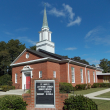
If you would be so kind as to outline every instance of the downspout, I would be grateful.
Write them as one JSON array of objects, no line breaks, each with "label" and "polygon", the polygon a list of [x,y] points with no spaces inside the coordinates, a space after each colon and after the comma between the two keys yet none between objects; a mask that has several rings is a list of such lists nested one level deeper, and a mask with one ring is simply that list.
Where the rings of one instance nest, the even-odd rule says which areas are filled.
[{"label": "downspout", "polygon": [[69,64],[70,60],[69,59],[68,66],[68,83],[70,83],[69,71]]},{"label": "downspout", "polygon": [[88,66],[85,66],[85,74],[86,83],[87,85],[87,80],[86,71],[86,67]]},{"label": "downspout", "polygon": [[96,83],[97,81],[97,76],[96,71],[95,69],[96,79]]}]

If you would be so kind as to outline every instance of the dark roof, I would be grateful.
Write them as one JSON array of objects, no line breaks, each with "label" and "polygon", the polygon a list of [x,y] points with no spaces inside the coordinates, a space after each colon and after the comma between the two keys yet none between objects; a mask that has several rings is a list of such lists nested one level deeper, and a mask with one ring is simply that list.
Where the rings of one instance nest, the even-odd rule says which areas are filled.
[{"label": "dark roof", "polygon": [[54,58],[62,60],[63,59],[68,59],[64,57],[66,56],[63,56],[53,53],[40,49],[38,51],[46,54]]},{"label": "dark roof", "polygon": [[64,59],[68,59],[64,56],[63,56],[49,52],[44,50],[40,49],[36,51],[35,50],[27,49],[28,51],[33,53],[42,57],[48,57],[55,58],[60,60]]},{"label": "dark roof", "polygon": [[49,56],[48,55],[41,52],[29,49],[26,49],[26,50],[39,56],[44,57],[51,57]]}]

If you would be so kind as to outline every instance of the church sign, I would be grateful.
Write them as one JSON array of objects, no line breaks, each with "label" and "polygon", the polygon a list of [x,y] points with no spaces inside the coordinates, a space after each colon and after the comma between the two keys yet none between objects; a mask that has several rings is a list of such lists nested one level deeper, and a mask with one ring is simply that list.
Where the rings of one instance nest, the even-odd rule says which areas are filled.
[{"label": "church sign", "polygon": [[39,108],[44,107],[55,107],[55,81],[53,80],[35,80],[35,105],[37,108],[41,107]]}]

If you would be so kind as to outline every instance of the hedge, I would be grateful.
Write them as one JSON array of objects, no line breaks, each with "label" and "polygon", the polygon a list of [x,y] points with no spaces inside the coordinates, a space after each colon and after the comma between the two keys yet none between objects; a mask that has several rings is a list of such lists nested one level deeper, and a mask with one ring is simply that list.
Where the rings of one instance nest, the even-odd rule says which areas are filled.
[{"label": "hedge", "polygon": [[86,97],[85,97],[82,95],[78,95],[74,96],[70,96],[69,98],[65,99],[64,104],[64,108],[63,106],[64,110],[98,110],[97,104],[93,101],[91,100],[93,99],[90,99]]},{"label": "hedge", "polygon": [[18,96],[14,95],[7,95],[1,98],[0,99],[0,110],[26,110],[26,106],[29,105],[25,103],[27,102],[24,102],[22,98]]},{"label": "hedge", "polygon": [[64,83],[60,82],[59,85],[59,91],[62,93],[71,93],[69,92],[73,91],[73,87],[71,83]]}]

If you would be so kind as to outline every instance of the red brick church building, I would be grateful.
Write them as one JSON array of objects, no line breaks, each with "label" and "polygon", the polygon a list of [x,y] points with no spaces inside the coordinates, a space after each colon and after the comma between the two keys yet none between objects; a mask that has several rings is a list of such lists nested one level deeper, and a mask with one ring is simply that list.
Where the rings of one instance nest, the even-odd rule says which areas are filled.
[{"label": "red brick church building", "polygon": [[77,84],[81,84],[88,83],[92,84],[96,82],[103,82],[103,78],[102,69],[85,64],[78,62],[57,54],[55,54],[55,46],[53,42],[51,40],[51,33],[53,32],[49,31],[49,30],[46,13],[46,9],[44,9],[44,12],[43,25],[40,32],[39,33],[39,41],[36,45],[36,51],[34,50],[26,49],[12,62],[10,66],[12,66],[12,78],[13,84],[16,88],[23,89],[29,89],[30,85],[30,80],[34,78],[56,78],[60,81],[58,82],[65,82],[70,83],[74,86]]}]

